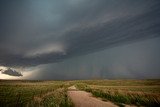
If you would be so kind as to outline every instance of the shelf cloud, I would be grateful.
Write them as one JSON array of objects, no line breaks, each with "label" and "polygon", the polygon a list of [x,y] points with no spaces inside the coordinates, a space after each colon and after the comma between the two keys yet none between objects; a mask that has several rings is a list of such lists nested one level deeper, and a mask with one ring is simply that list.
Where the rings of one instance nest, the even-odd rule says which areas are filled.
[{"label": "shelf cloud", "polygon": [[[91,54],[112,48],[126,45],[132,43],[140,42],[141,41],[155,39],[160,37],[160,19],[159,21],[160,13],[160,1],[158,0],[151,1],[141,0],[118,0],[120,1],[112,0],[100,0],[102,1],[94,0],[51,0],[41,0],[37,1],[29,0],[17,0],[11,1],[1,0],[0,3],[0,66],[13,67],[31,67],[38,66],[44,64],[49,64],[62,62],[73,58],[85,55]],[[160,45],[157,41],[157,47]]]}]

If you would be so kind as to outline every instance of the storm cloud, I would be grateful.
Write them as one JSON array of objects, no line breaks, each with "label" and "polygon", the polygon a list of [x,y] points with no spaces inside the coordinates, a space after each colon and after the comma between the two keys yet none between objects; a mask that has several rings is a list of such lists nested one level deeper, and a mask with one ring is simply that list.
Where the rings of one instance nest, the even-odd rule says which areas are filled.
[{"label": "storm cloud", "polygon": [[[58,80],[79,79],[151,79],[160,78],[160,71],[159,73],[160,68],[159,63],[160,65],[160,61],[159,57],[160,53],[160,47],[156,45],[160,43],[160,38],[153,38],[155,39],[150,39],[129,44],[123,45],[118,46],[100,51],[85,55],[70,58],[60,62],[49,64],[41,65],[34,68],[36,70],[38,70],[38,74],[36,78],[40,79],[54,79]],[[31,77],[29,78],[33,79],[36,77]]]},{"label": "storm cloud", "polygon": [[[160,1],[158,0],[151,1],[147,0],[117,0],[73,0],[33,0],[16,0],[12,1],[6,0],[0,0],[0,5],[0,65],[8,67],[29,67],[40,66],[43,64],[48,64],[57,63],[69,60],[73,58],[79,57],[103,51],[108,50],[115,47],[124,46],[132,43],[158,38],[160,37]],[[103,75],[105,70],[112,72],[111,68],[101,67],[100,69],[96,69]],[[130,66],[127,70],[134,71]],[[63,73],[61,74],[56,74],[60,76],[58,77],[63,77]],[[104,53],[103,57],[107,57]],[[157,46],[160,45],[157,41]],[[127,55],[129,53],[123,53]],[[52,66],[51,69],[55,69]],[[89,70],[85,70],[86,73]],[[119,52],[122,50],[118,50]]]},{"label": "storm cloud", "polygon": [[4,74],[12,76],[24,76],[19,72],[17,72],[17,71],[10,68],[9,68],[5,70],[0,69],[2,70],[0,70],[2,74]]}]

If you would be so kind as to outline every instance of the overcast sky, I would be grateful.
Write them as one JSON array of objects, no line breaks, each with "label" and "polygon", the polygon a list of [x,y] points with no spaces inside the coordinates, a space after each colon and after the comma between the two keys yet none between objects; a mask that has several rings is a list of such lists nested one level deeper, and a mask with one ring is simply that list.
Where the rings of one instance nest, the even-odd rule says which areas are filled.
[{"label": "overcast sky", "polygon": [[[7,79],[11,78],[20,79],[60,79],[101,79],[138,78],[138,79],[151,78],[160,78],[160,0],[0,0],[0,72],[0,79],[6,78]],[[22,72],[22,76],[15,77],[19,74],[15,72]],[[12,69],[7,70],[8,68]]]}]

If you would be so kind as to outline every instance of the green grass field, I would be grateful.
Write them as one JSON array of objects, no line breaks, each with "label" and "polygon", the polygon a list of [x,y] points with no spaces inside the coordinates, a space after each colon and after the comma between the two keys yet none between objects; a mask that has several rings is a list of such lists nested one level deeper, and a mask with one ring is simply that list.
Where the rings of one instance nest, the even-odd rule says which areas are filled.
[{"label": "green grass field", "polygon": [[90,92],[96,97],[100,97],[105,101],[111,101],[120,106],[124,106],[124,104],[134,105],[141,106],[148,106],[153,107],[160,106],[160,80],[86,80],[64,81],[24,81],[26,80],[18,81],[0,80],[0,107],[40,107],[38,106],[45,107],[73,107],[74,105],[70,99],[67,94],[67,88],[70,86],[75,85],[78,89],[88,91],[86,92]]}]

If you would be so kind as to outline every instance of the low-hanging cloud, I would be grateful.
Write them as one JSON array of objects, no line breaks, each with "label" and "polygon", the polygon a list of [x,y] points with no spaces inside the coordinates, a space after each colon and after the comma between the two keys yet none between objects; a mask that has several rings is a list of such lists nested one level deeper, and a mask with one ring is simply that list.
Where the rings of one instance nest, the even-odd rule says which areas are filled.
[{"label": "low-hanging cloud", "polygon": [[2,74],[4,74],[12,76],[24,76],[19,72],[10,68],[9,68],[4,70],[2,69],[0,70]]}]

